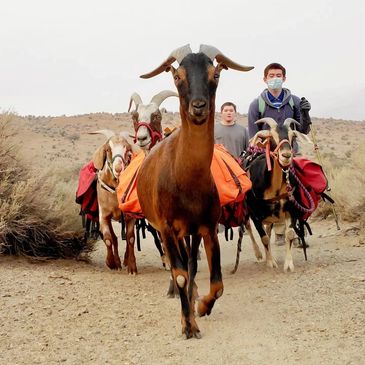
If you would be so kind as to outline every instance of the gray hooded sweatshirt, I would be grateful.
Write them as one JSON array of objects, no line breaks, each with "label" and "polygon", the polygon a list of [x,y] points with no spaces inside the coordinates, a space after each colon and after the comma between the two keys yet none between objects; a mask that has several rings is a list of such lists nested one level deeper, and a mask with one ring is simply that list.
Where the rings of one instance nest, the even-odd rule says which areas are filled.
[{"label": "gray hooded sweatshirt", "polygon": [[[259,105],[258,98],[254,99],[250,105],[248,115],[248,124],[249,138],[252,138],[259,130],[264,129],[268,129],[268,126],[264,124],[262,125],[256,125],[255,122],[260,119],[264,117],[270,117],[274,119],[279,125],[283,124],[286,118],[292,118],[299,122],[301,126],[296,126],[297,131],[308,134],[310,130],[310,121],[304,120],[302,115],[300,111],[300,98],[294,95],[292,95],[289,89],[283,88],[284,92],[284,96],[282,106],[279,108],[274,107],[270,101],[268,97],[268,89],[266,89],[260,94],[264,100],[266,105],[263,115],[260,115],[259,110]],[[294,108],[290,107],[289,101],[292,96],[294,104]]]}]

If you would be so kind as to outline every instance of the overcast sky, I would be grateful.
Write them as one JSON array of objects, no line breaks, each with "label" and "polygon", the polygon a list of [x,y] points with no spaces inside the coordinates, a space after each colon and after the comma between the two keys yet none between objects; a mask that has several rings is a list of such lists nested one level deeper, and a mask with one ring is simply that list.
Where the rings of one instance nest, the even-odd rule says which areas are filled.
[{"label": "overcast sky", "polygon": [[[297,95],[306,97],[312,104],[311,116],[365,120],[365,109],[363,101],[365,94],[365,50],[364,41],[365,3],[361,0],[308,0],[304,1],[282,0],[271,1],[221,0],[148,1],[96,0],[0,0],[0,109],[5,110],[10,108],[22,115],[70,115],[97,112],[127,112],[130,94],[137,91],[147,103],[152,95],[164,89],[175,89],[170,72],[143,81],[138,76],[155,68],[177,47],[189,43],[195,53],[201,43],[213,45],[238,63],[255,66],[255,70],[245,73],[230,70],[222,72],[217,93],[217,106],[229,100],[237,104],[239,113],[247,113],[249,103],[266,87],[262,80],[264,67],[271,62],[281,62],[287,69],[287,81],[284,85]],[[168,110],[178,110],[178,100],[173,98],[164,104]]]}]

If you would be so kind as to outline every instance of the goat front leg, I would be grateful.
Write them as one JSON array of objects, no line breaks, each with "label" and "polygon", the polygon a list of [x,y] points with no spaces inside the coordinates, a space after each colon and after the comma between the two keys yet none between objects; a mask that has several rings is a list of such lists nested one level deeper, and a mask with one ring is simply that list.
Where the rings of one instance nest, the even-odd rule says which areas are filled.
[{"label": "goat front leg", "polygon": [[200,300],[198,306],[198,312],[199,316],[209,315],[217,299],[222,296],[223,292],[223,285],[221,269],[220,256],[220,250],[219,243],[217,235],[217,231],[215,227],[212,231],[211,229],[208,234],[203,237],[206,254],[210,272],[210,289],[209,293]]},{"label": "goat front leg", "polygon": [[[258,232],[265,249],[266,263],[267,266],[273,268],[278,268],[277,262],[276,261],[272,254],[270,243],[270,238],[263,227],[263,226],[262,222],[257,220],[253,219],[253,221]],[[271,234],[271,230],[270,229],[269,234]]]},{"label": "goat front leg", "polygon": [[124,264],[127,268],[128,273],[133,275],[137,274],[137,270],[135,254],[134,252],[135,234],[134,229],[136,220],[134,219],[135,218],[125,217],[126,225],[126,251],[124,257]]},{"label": "goat front leg", "polygon": [[106,264],[110,269],[114,270],[118,269],[118,267],[114,257],[112,245],[113,245],[113,240],[111,232],[111,216],[104,215],[100,209],[99,216],[100,226],[100,230],[103,236],[103,240],[105,244],[107,249]]},{"label": "goat front leg", "polygon": [[294,271],[294,267],[292,253],[292,245],[293,241],[296,237],[296,234],[292,226],[292,221],[290,216],[286,216],[285,222],[286,224],[285,236],[286,250],[286,255],[284,265],[284,272],[287,272],[289,269],[292,273]]},{"label": "goat front leg", "polygon": [[122,267],[120,258],[118,250],[118,239],[114,232],[111,221],[110,223],[110,227],[109,228],[111,233],[112,239],[113,252],[114,260],[116,267],[116,269],[121,270]]},{"label": "goat front leg", "polygon": [[164,244],[170,263],[172,276],[175,284],[179,292],[181,304],[181,313],[182,333],[185,334],[186,338],[201,338],[201,334],[194,317],[194,312],[192,311],[188,293],[189,278],[188,269],[188,254],[184,243],[182,239],[179,240],[171,228],[166,227],[161,233]]}]

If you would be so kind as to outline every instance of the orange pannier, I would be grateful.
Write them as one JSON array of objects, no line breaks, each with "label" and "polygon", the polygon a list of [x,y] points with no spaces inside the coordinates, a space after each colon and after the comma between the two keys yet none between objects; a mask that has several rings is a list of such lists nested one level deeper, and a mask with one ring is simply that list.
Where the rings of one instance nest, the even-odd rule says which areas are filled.
[{"label": "orange pannier", "polygon": [[119,207],[124,214],[131,215],[137,218],[142,218],[143,216],[141,207],[138,199],[137,190],[137,177],[139,169],[145,157],[144,151],[140,151],[137,155],[133,156],[131,162],[124,171],[120,174],[118,187],[116,188]]},{"label": "orange pannier", "polygon": [[245,171],[240,166],[233,156],[226,150],[224,146],[220,144],[216,144],[214,147],[213,160],[212,158],[211,170],[218,192],[221,206],[224,206],[229,203],[242,201],[245,197],[246,192],[252,188],[252,184]]},{"label": "orange pannier", "polygon": [[[211,172],[213,176],[218,192],[221,206],[234,202],[241,202],[245,197],[245,193],[251,189],[252,184],[245,171],[239,165],[233,156],[225,149],[223,145],[215,145],[214,150],[211,167]],[[137,190],[137,178],[139,169],[145,157],[144,152],[142,151],[134,157],[128,167],[121,174],[119,180],[119,184],[117,188],[117,195],[120,209],[123,213],[132,215],[136,217],[142,217],[143,215],[138,199]]]}]

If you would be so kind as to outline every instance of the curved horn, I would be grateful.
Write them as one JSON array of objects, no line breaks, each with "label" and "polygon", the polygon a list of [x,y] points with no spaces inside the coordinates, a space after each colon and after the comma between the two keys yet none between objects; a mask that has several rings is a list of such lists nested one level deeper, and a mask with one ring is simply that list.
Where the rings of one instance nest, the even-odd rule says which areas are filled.
[{"label": "curved horn", "polygon": [[266,117],[256,121],[255,124],[261,124],[261,123],[265,124],[265,123],[269,125],[271,129],[276,128],[277,124],[277,123],[274,119],[269,117]]},{"label": "curved horn", "polygon": [[294,119],[292,118],[286,118],[283,124],[283,126],[286,126],[287,128],[291,128],[292,124],[299,126],[300,126],[300,123]]},{"label": "curved horn", "polygon": [[115,136],[115,134],[112,130],[106,129],[104,130],[99,130],[91,132],[88,132],[88,134],[102,134],[108,139],[112,137],[113,136]]},{"label": "curved horn", "polygon": [[227,57],[220,51],[216,48],[212,46],[202,44],[200,47],[199,51],[207,55],[213,62],[215,58],[218,63],[222,63],[223,64],[229,68],[240,71],[249,71],[253,69],[255,67],[251,66],[244,66],[237,63]]},{"label": "curved horn", "polygon": [[175,60],[179,62],[180,63],[187,54],[192,53],[192,51],[189,44],[186,45],[181,47],[174,50],[164,62],[154,70],[146,74],[141,75],[140,78],[144,78],[145,79],[150,78],[159,74],[168,69]]},{"label": "curved horn", "polygon": [[131,95],[128,109],[128,113],[130,110],[133,102],[134,102],[136,107],[137,108],[139,104],[142,104],[142,100],[139,94],[135,92]]},{"label": "curved horn", "polygon": [[159,107],[163,101],[167,98],[171,96],[175,96],[178,97],[178,94],[175,92],[168,90],[164,90],[157,94],[152,97],[151,102],[152,103],[154,103]]}]

